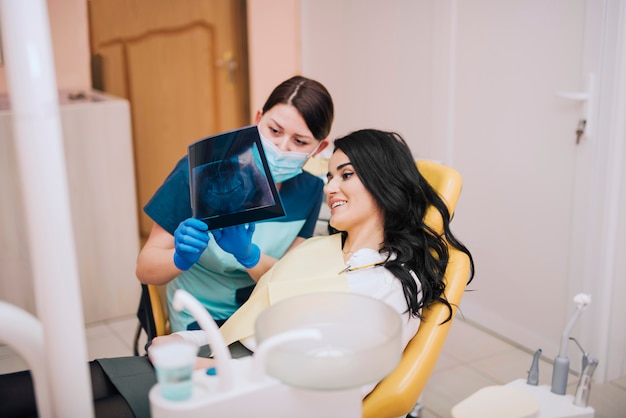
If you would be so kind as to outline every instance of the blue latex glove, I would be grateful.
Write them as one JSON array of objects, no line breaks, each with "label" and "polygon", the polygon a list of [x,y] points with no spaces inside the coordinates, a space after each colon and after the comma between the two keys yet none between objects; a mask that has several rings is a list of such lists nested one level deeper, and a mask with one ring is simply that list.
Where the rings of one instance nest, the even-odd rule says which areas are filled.
[{"label": "blue latex glove", "polygon": [[174,242],[175,246],[174,263],[179,270],[188,270],[192,265],[196,263],[203,252],[207,247],[209,241],[208,228],[204,222],[194,218],[189,218],[179,224],[174,234]]},{"label": "blue latex glove", "polygon": [[247,225],[238,225],[211,231],[218,245],[225,251],[233,255],[238,262],[247,268],[251,268],[257,265],[260,259],[261,254],[260,249],[257,245],[252,243],[252,237],[256,225],[252,223]]}]

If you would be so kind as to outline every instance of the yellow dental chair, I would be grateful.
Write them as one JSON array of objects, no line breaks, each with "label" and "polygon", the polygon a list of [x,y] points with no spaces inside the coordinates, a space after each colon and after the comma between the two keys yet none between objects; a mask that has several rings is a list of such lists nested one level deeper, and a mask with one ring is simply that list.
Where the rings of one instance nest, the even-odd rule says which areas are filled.
[{"label": "yellow dental chair", "polygon": [[[441,303],[433,303],[422,311],[423,319],[417,333],[409,343],[405,349],[400,363],[393,372],[383,379],[363,401],[363,418],[385,418],[404,417],[412,411],[419,413],[421,409],[420,398],[422,393],[439,357],[453,320],[441,324],[448,318],[448,309]],[[416,165],[421,173],[446,202],[451,215],[453,214],[461,191],[462,181],[460,174],[452,168],[427,160],[419,160]],[[468,256],[453,248],[449,248],[449,260],[444,279],[446,283],[445,295],[452,307],[455,315],[470,275],[470,264]],[[441,220],[435,210],[426,214],[427,223],[436,229],[441,231]]]},{"label": "yellow dental chair", "polygon": [[147,341],[151,341],[155,337],[169,334],[171,331],[169,325],[167,306],[166,286],[141,284],[142,290],[137,316],[139,323],[136,332],[133,345],[134,355],[137,356],[140,354],[140,338],[143,330],[147,337]]},{"label": "yellow dental chair", "polygon": [[[385,418],[404,417],[412,411],[419,411],[421,395],[434,368],[453,321],[442,324],[448,317],[448,311],[444,304],[435,303],[423,310],[423,320],[417,333],[407,346],[400,362],[396,369],[381,381],[363,401],[363,418]],[[138,340],[142,328],[147,332],[149,340],[153,337],[169,333],[166,304],[162,286],[143,285],[142,301],[145,306],[142,311],[142,303],[138,312],[140,323],[135,341],[135,355],[138,351]],[[419,160],[416,164],[421,173],[446,202],[451,215],[453,214],[462,188],[462,179],[457,171],[444,165],[428,160]],[[470,264],[467,255],[450,247],[449,252],[450,256],[444,279],[446,283],[445,296],[453,308],[453,319],[470,275]],[[442,226],[438,211],[429,211],[426,216],[427,222],[437,230],[441,230]]]}]

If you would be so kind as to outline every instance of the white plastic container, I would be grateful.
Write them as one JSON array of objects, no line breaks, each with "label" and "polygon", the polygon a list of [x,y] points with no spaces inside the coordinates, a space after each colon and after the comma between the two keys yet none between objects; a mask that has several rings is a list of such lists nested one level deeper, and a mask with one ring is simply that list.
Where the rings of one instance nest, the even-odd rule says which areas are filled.
[{"label": "white plastic container", "polygon": [[266,366],[267,374],[280,380],[287,385],[309,389],[333,390],[351,388],[379,381],[396,367],[402,355],[400,315],[389,306],[374,298],[348,293],[322,292],[297,296],[278,302],[264,311],[256,321],[255,334],[258,345],[271,336],[297,329],[318,329],[322,335],[321,340],[307,340],[287,342],[269,351]]}]

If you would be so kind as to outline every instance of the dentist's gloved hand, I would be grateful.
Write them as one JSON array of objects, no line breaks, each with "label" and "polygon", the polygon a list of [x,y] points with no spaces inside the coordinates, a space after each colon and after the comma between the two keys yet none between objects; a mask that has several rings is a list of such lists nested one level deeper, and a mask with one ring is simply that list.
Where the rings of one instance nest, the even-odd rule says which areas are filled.
[{"label": "dentist's gloved hand", "polygon": [[189,218],[179,224],[174,234],[175,251],[174,258],[174,264],[181,270],[188,270],[191,266],[197,262],[200,256],[207,247],[209,241],[208,228],[204,222],[194,218]]},{"label": "dentist's gloved hand", "polygon": [[247,225],[237,225],[211,231],[218,245],[225,251],[233,255],[238,262],[247,268],[251,268],[257,265],[260,259],[261,254],[260,249],[257,245],[252,243],[252,238],[255,228],[255,224],[251,223]]}]

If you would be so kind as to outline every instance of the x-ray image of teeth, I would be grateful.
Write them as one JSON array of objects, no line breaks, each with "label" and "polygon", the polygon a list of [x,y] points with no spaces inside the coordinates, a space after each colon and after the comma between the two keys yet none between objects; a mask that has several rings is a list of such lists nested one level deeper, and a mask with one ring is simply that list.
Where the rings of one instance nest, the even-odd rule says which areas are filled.
[{"label": "x-ray image of teeth", "polygon": [[275,203],[270,188],[268,181],[263,172],[256,164],[252,150],[249,149],[230,158],[217,161],[194,168],[195,183],[198,193],[197,210],[200,218],[207,218],[244,211],[247,209],[271,205]]},{"label": "x-ray image of teeth", "polygon": [[252,125],[204,138],[189,145],[188,154],[190,174],[190,194],[193,216],[203,221],[212,229],[276,218],[284,216],[285,212],[263,151],[262,145],[257,126]]}]

